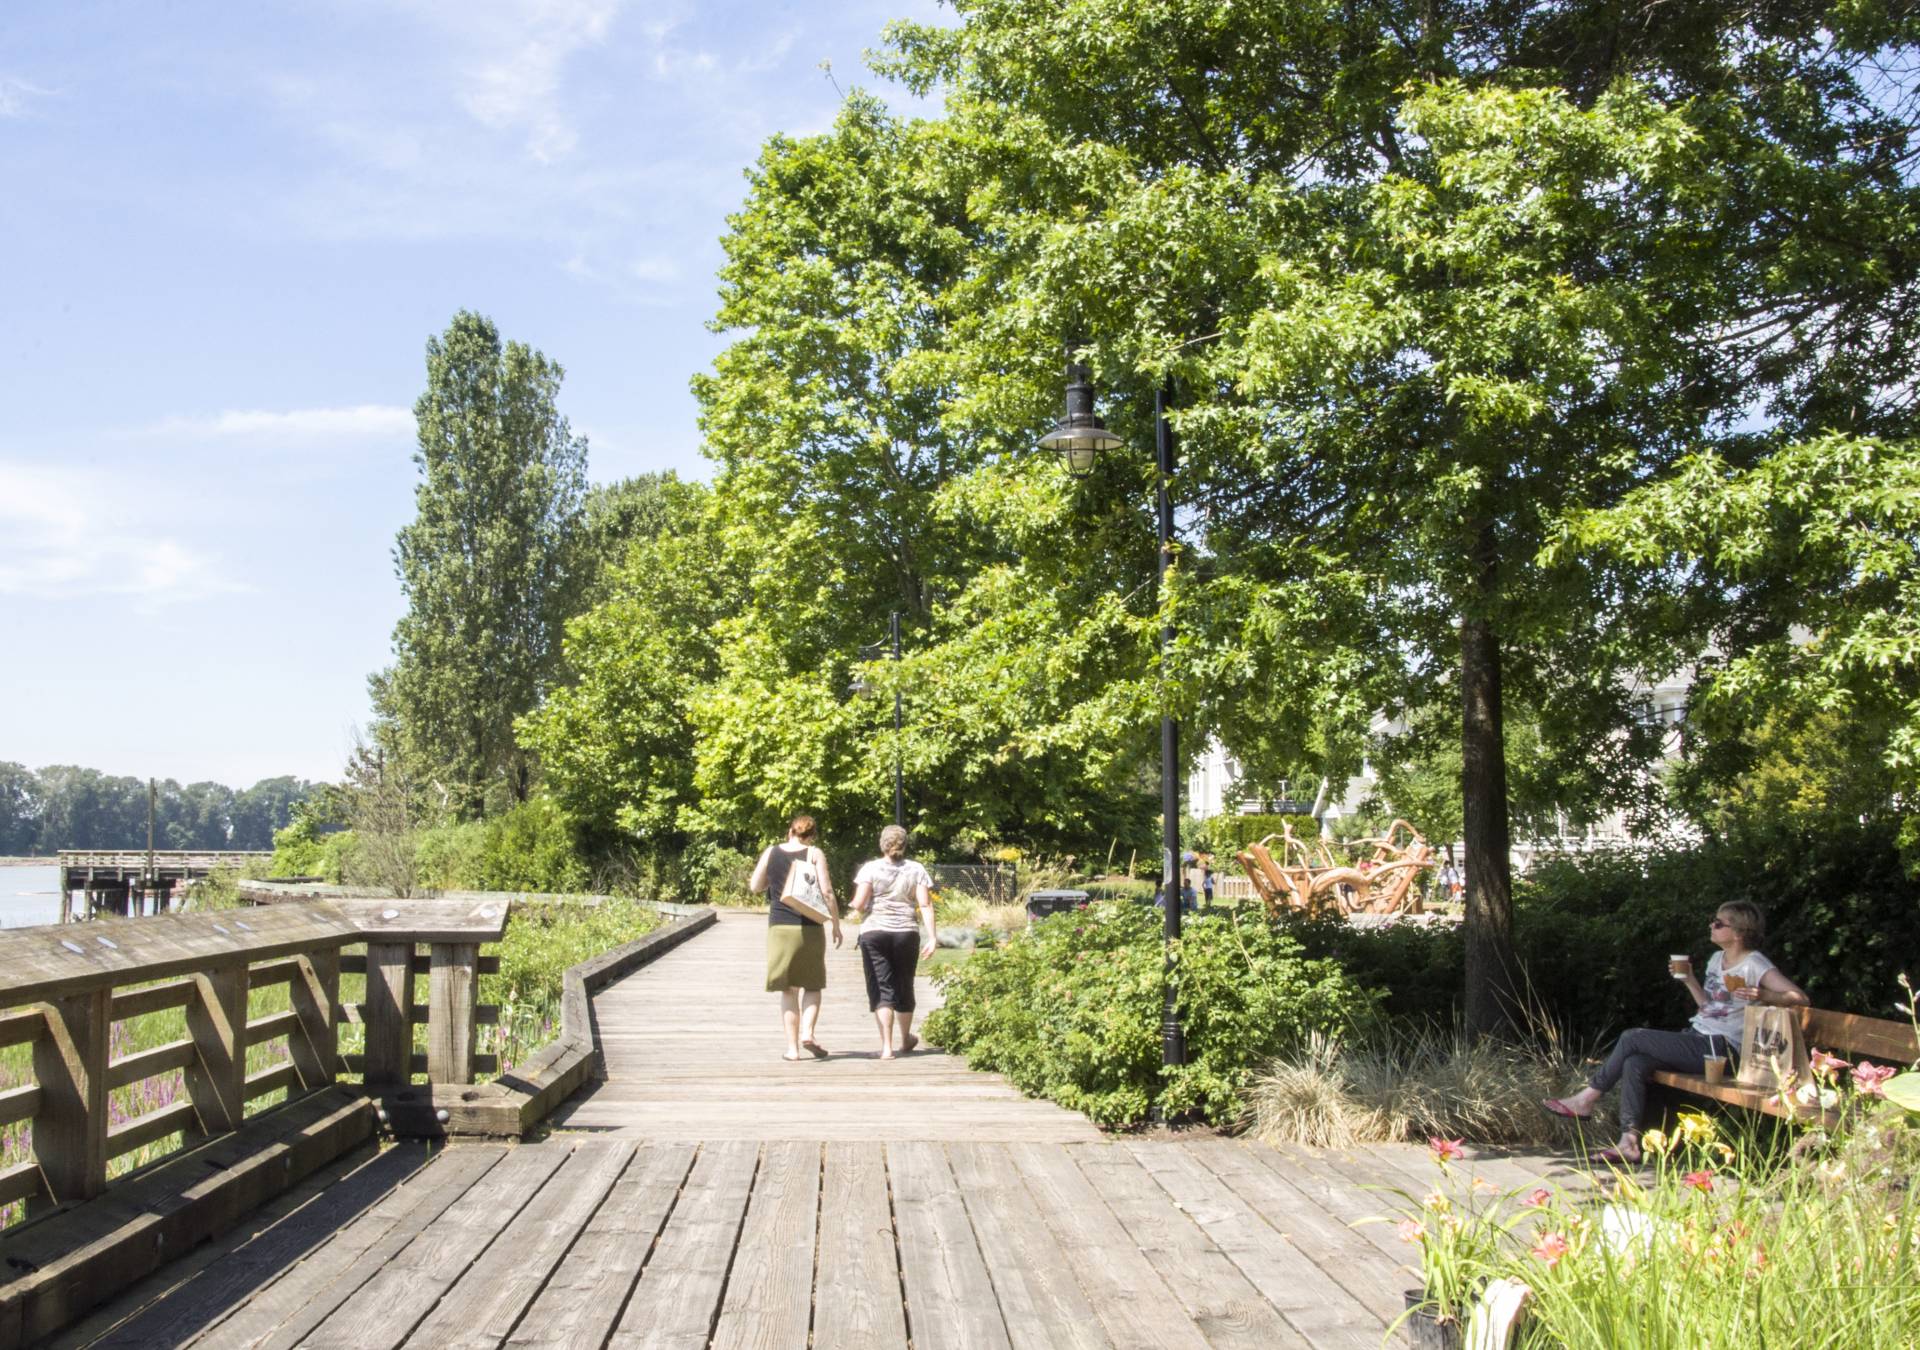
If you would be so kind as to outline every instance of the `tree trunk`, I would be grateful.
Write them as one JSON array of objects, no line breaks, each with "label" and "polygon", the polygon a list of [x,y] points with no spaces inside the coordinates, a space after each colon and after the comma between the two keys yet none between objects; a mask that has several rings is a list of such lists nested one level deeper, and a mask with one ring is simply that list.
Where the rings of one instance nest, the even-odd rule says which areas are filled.
[{"label": "tree trunk", "polygon": [[[1520,1005],[1512,940],[1512,897],[1508,795],[1505,762],[1499,637],[1485,615],[1465,618],[1461,630],[1461,681],[1463,697],[1463,790],[1465,861],[1465,1023],[1470,1035],[1498,1034],[1511,1028]],[[1481,532],[1482,597],[1489,595],[1498,564],[1490,528]]]}]

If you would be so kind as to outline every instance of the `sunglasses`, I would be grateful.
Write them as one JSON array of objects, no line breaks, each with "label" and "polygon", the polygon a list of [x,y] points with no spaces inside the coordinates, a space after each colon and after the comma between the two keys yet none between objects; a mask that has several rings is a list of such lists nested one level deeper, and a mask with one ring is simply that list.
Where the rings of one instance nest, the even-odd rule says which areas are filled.
[{"label": "sunglasses", "polygon": [[1715,929],[1719,929],[1731,927],[1732,926],[1717,917],[1710,921],[1710,928]]}]

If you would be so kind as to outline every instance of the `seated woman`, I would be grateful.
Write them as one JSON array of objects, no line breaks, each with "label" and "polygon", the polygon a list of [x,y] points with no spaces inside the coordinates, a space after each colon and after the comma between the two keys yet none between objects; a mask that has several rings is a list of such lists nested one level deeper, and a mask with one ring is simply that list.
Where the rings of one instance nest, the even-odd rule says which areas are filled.
[{"label": "seated woman", "polygon": [[[1651,1074],[1661,1069],[1698,1074],[1707,1055],[1737,1056],[1748,1005],[1805,1006],[1809,997],[1757,949],[1764,936],[1764,917],[1758,905],[1738,900],[1720,907],[1710,925],[1710,939],[1719,950],[1709,959],[1704,986],[1689,969],[1672,977],[1683,981],[1698,1010],[1685,1032],[1636,1027],[1620,1036],[1607,1061],[1584,1088],[1568,1097],[1543,1101],[1548,1112],[1586,1120],[1603,1094],[1619,1083],[1621,1132],[1617,1145],[1595,1155],[1602,1162],[1636,1164],[1641,1161],[1640,1138]],[[1740,987],[1729,990],[1728,976]]]}]

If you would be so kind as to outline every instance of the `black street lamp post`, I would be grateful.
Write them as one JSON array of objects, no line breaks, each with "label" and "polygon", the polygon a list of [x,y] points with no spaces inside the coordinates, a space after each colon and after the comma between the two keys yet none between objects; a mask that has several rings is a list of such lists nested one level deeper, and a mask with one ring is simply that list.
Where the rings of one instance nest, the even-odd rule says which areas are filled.
[{"label": "black street lamp post", "polygon": [[[1163,816],[1162,894],[1166,976],[1162,1026],[1163,1064],[1174,1067],[1186,1063],[1184,1034],[1178,1011],[1175,949],[1182,932],[1179,820],[1179,732],[1177,718],[1164,714],[1161,727],[1161,801]],[[1061,454],[1072,477],[1089,476],[1099,452],[1120,447],[1123,440],[1108,430],[1094,411],[1092,386],[1085,365],[1068,362],[1065,415],[1039,443],[1041,447]],[[1175,543],[1172,480],[1176,466],[1176,443],[1167,415],[1172,395],[1171,377],[1154,394],[1157,489],[1158,557],[1156,573],[1157,595],[1164,597]],[[1162,661],[1171,656],[1176,631],[1170,622],[1161,628]]]},{"label": "black street lamp post", "polygon": [[[903,698],[896,679],[895,684],[893,718],[895,737],[893,775],[894,823],[905,829],[905,814],[902,759],[899,740],[903,725]],[[901,660],[900,615],[899,611],[890,611],[889,620],[890,641],[885,646],[893,663]],[[863,677],[856,677],[850,691],[856,695],[864,695],[872,689]],[[882,648],[882,643],[862,646],[860,654],[863,661],[876,656]]]}]

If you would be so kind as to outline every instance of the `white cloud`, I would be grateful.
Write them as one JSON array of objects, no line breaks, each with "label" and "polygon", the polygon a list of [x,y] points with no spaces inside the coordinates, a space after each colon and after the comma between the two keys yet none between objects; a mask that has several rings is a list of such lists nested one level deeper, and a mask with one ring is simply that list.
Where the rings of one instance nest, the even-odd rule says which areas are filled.
[{"label": "white cloud", "polygon": [[38,599],[60,599],[91,595],[120,595],[158,604],[248,589],[218,573],[213,560],[177,533],[178,526],[166,509],[121,477],[80,470],[0,462],[0,594]]},{"label": "white cloud", "polygon": [[0,75],[0,118],[20,118],[28,115],[31,104],[37,100],[51,96],[53,91],[20,79]]},{"label": "white cloud", "polygon": [[629,275],[635,280],[643,283],[661,285],[671,284],[681,279],[683,272],[677,260],[671,257],[655,255],[637,259],[628,267]]},{"label": "white cloud", "polygon": [[204,417],[168,417],[148,428],[148,434],[177,438],[193,437],[291,441],[301,442],[412,439],[416,429],[412,410],[392,405],[359,405],[336,408],[315,408],[284,411],[228,410]]},{"label": "white cloud", "polygon": [[465,65],[461,103],[472,116],[491,129],[524,131],[527,151],[536,161],[549,164],[574,152],[579,135],[563,111],[559,97],[563,70],[573,53],[601,42],[625,0],[522,0],[518,3],[460,7],[460,28],[478,30],[488,51]]}]

